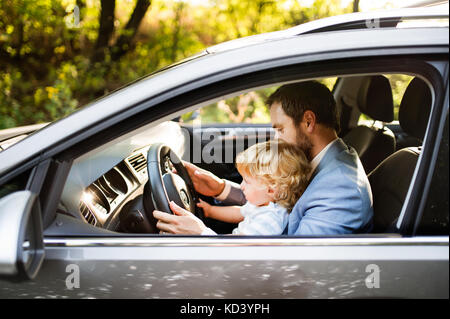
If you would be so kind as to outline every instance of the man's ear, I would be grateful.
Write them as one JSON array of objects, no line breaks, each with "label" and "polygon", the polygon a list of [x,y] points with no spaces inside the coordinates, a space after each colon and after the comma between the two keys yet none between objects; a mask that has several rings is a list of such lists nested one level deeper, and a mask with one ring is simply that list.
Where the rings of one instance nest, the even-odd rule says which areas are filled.
[{"label": "man's ear", "polygon": [[314,130],[316,122],[316,117],[313,111],[308,110],[304,112],[303,118],[303,122],[305,126],[307,132],[312,133]]}]

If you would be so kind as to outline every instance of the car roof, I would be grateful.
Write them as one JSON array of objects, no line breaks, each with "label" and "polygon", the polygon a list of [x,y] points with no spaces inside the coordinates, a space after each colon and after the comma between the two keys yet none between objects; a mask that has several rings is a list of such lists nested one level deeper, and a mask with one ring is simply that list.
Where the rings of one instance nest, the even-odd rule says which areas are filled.
[{"label": "car roof", "polygon": [[[432,45],[444,46],[448,49],[448,27],[437,30],[433,28],[413,29],[395,29],[389,28],[378,30],[373,29],[361,31],[357,30],[352,30],[301,35],[301,42],[297,36],[285,37],[271,41],[264,41],[231,50],[218,51],[213,54],[206,54],[177,65],[162,72],[148,76],[128,86],[89,104],[68,116],[47,126],[0,153],[0,174],[4,173],[27,160],[37,156],[51,148],[54,153],[60,149],[53,147],[76,135],[79,140],[87,134],[89,129],[98,125],[106,125],[108,118],[115,114],[122,114],[139,111],[134,107],[144,101],[163,94],[169,91],[174,94],[174,89],[181,88],[186,89],[196,81],[211,81],[210,77],[227,73],[233,72],[237,75],[241,74],[243,67],[263,62],[267,68],[271,61],[295,55],[304,56],[319,53],[385,47],[393,48],[413,46],[424,47]],[[149,107],[142,104],[142,108]]]},{"label": "car roof", "polygon": [[263,42],[312,33],[348,30],[389,27],[397,25],[397,23],[408,20],[449,18],[448,7],[447,1],[446,9],[442,6],[419,8],[405,8],[393,10],[389,10],[366,12],[359,12],[333,16],[312,21],[284,30],[245,37],[229,41],[207,48],[206,52],[211,53],[215,53]]}]

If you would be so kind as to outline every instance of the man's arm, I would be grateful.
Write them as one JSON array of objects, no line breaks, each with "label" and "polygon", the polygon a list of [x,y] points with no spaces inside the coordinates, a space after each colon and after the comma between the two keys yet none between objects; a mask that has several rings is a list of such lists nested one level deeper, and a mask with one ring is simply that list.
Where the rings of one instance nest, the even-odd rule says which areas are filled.
[{"label": "man's arm", "polygon": [[[171,202],[170,207],[174,215],[155,210],[153,214],[156,219],[158,219],[157,226],[161,231],[174,234],[215,235],[216,233],[205,226],[203,222],[191,213]],[[196,166],[196,165],[183,161],[183,163],[188,172],[197,192],[206,196],[217,196],[223,193],[227,182],[219,178],[213,174]],[[230,184],[230,192],[227,197],[229,203],[234,195],[239,200],[231,204],[243,205],[245,202],[245,198],[241,190],[236,188],[236,186]]]},{"label": "man's arm", "polygon": [[206,170],[202,169],[191,163],[184,161],[182,161],[194,185],[195,190],[200,194],[207,196],[212,196],[214,197],[220,195],[223,191],[225,187],[225,180],[219,178],[210,172]]},{"label": "man's arm", "polygon": [[217,196],[215,198],[223,203],[227,205],[237,205],[242,206],[246,203],[246,199],[241,189],[239,184],[227,180],[223,180],[225,181],[225,186],[223,191]]},{"label": "man's arm", "polygon": [[195,190],[200,194],[214,197],[218,200],[228,205],[244,205],[246,201],[243,193],[238,184],[219,178],[207,170],[202,169],[191,163],[183,161],[183,163],[194,185]]}]

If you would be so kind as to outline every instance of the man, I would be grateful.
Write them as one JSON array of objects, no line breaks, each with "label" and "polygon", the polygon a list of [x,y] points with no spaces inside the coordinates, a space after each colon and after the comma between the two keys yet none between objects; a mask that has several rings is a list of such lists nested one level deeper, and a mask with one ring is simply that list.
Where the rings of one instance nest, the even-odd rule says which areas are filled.
[{"label": "man", "polygon": [[[309,185],[290,213],[288,226],[284,233],[290,235],[302,235],[309,236],[363,233],[371,231],[373,214],[371,189],[366,175],[358,156],[355,151],[338,138],[339,124],[334,98],[327,87],[316,81],[297,83],[284,85],[269,97],[267,104],[269,105],[272,125],[276,132],[275,137],[300,146],[310,160],[313,169]],[[246,200],[238,185],[221,179],[209,172],[189,163],[185,164],[197,192],[207,196],[212,196],[228,204],[243,204]],[[154,210],[153,215],[159,220],[157,226],[162,232],[178,234],[216,234],[191,213],[171,203],[172,215]]]}]

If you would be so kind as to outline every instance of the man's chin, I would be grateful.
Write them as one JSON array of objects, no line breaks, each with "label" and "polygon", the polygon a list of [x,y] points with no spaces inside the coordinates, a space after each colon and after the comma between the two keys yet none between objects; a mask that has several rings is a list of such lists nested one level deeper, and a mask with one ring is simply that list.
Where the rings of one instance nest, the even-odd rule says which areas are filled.
[{"label": "man's chin", "polygon": [[298,138],[296,143],[302,150],[305,154],[309,161],[311,161],[312,160],[311,155],[311,153],[313,146],[312,142],[306,137],[305,137],[301,139]]}]

